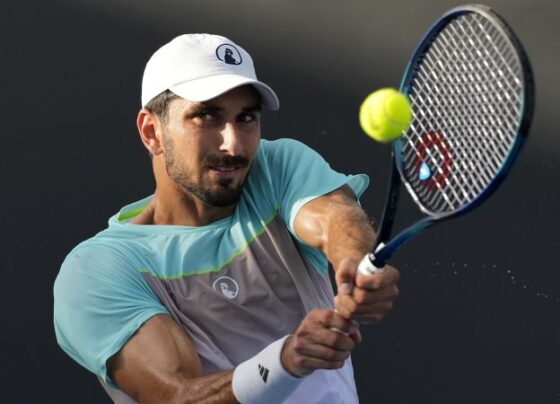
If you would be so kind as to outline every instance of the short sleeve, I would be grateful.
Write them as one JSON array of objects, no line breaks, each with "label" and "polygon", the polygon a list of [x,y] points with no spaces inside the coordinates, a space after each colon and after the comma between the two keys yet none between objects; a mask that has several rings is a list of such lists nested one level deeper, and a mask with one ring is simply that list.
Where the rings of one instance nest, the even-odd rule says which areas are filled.
[{"label": "short sleeve", "polygon": [[121,349],[128,340],[144,322],[154,315],[168,312],[153,293],[142,276],[120,251],[110,246],[95,244],[88,244],[77,247],[69,254],[63,263],[54,285],[54,323],[57,340],[62,349],[79,363],[111,385],[107,372],[106,363],[108,359]]},{"label": "short sleeve", "polygon": [[328,193],[346,184],[351,187],[358,199],[369,185],[369,178],[366,174],[352,175],[346,175],[336,172],[317,152],[300,142],[292,139],[281,139],[273,142],[268,142],[266,154],[273,186],[280,208],[280,213],[291,232],[295,235],[294,227],[294,221],[300,209],[308,202],[318,197]]}]

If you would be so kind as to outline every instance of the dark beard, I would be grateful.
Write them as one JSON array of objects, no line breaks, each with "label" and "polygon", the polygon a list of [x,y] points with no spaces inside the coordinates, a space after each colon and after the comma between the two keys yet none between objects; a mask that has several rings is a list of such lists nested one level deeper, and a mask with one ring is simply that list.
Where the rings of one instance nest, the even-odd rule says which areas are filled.
[{"label": "dark beard", "polygon": [[226,207],[238,202],[241,196],[243,184],[235,188],[229,187],[230,180],[220,180],[219,184],[220,188],[217,190],[210,190],[206,189],[201,185],[192,183],[183,179],[179,182],[176,178],[172,177],[174,181],[180,185],[184,190],[193,194],[208,206],[213,207]]},{"label": "dark beard", "polygon": [[[220,180],[218,184],[219,188],[215,190],[206,189],[202,184],[190,181],[176,165],[173,141],[165,135],[163,137],[163,145],[166,168],[166,170],[171,179],[185,191],[192,194],[198,198],[209,207],[227,207],[238,202],[241,196],[244,183],[235,188],[230,187],[231,180],[227,179]],[[230,156],[210,155],[205,158],[204,165],[220,167],[229,167],[236,166],[247,167],[249,164],[249,160],[242,156]]]}]

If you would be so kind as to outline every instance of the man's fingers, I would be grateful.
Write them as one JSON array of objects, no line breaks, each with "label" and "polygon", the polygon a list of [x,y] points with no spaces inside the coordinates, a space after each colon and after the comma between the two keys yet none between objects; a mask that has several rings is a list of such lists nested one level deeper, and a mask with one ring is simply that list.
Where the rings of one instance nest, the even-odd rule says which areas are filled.
[{"label": "man's fingers", "polygon": [[[355,278],[355,283],[351,293],[343,293],[339,292],[335,298],[335,310],[344,318],[367,323],[377,323],[381,321],[387,313],[391,311],[394,302],[400,294],[397,285],[400,276],[398,270],[391,266],[386,265],[383,273],[369,275],[357,274]],[[349,275],[350,271],[347,269],[340,277],[344,279]]]},{"label": "man's fingers", "polygon": [[327,361],[344,361],[349,355],[351,350],[354,346],[354,343],[351,338],[335,331],[324,330],[331,335],[325,336],[319,341],[312,342],[301,339],[295,339],[293,346],[295,351],[301,355]]},{"label": "man's fingers", "polygon": [[374,322],[380,322],[385,315],[393,309],[393,299],[388,299],[380,301],[376,301],[373,303],[358,303],[352,296],[344,295],[335,297],[336,311],[343,317],[362,322],[364,320],[364,316],[370,315],[372,316],[371,320]]},{"label": "man's fingers", "polygon": [[365,275],[360,273],[356,275],[355,284],[359,287],[365,289],[371,290],[375,290],[382,289],[390,285],[397,283],[400,277],[399,271],[392,267],[386,264],[384,272],[370,275]]},{"label": "man's fingers", "polygon": [[296,366],[303,369],[307,369],[311,370],[306,373],[307,375],[310,371],[318,369],[338,369],[344,366],[344,361],[329,361],[311,357],[304,356],[300,356],[294,360]]},{"label": "man's fingers", "polygon": [[371,313],[367,314],[357,314],[352,317],[357,321],[358,321],[362,324],[378,324],[382,322],[386,317],[385,313]]},{"label": "man's fingers", "polygon": [[386,307],[392,308],[392,305],[398,295],[398,291],[389,291],[374,296],[370,296],[369,293],[376,293],[374,292],[370,292],[359,298],[347,295],[337,295],[335,298],[335,304],[336,310],[342,317],[350,319],[347,315],[347,311],[354,312],[365,309],[380,308],[382,309]]},{"label": "man's fingers", "polygon": [[[329,329],[335,329],[343,332],[347,334],[351,332],[356,328],[355,323],[335,311],[329,311],[327,316],[321,320],[321,324]],[[347,294],[343,296],[348,296]]]},{"label": "man's fingers", "polygon": [[364,289],[360,287],[355,287],[351,296],[356,303],[361,304],[370,304],[382,302],[387,301],[392,301],[398,298],[400,292],[396,284],[394,284],[379,290],[370,290]]},{"label": "man's fingers", "polygon": [[[359,325],[356,321],[347,319],[335,310],[317,310],[311,313],[312,317],[317,324],[321,327],[350,337],[353,342],[361,342],[361,334],[359,330]],[[320,341],[325,339],[325,334],[322,334],[318,340]]]},{"label": "man's fingers", "polygon": [[356,342],[360,340],[358,329],[354,322],[348,320],[332,310],[319,309],[309,312],[294,334],[287,341],[283,353],[283,363],[288,371],[295,375],[306,375],[317,369],[334,369],[343,366],[344,362],[348,357]]},{"label": "man's fingers", "polygon": [[357,306],[353,311],[352,319],[355,319],[356,315],[369,314],[369,313],[374,314],[384,314],[390,312],[393,307],[393,301],[386,301],[384,302],[380,302],[372,304],[366,304]]},{"label": "man's fingers", "polygon": [[353,290],[356,274],[357,262],[352,261],[348,260],[340,263],[335,273],[335,278],[337,286],[338,294],[350,294]]}]

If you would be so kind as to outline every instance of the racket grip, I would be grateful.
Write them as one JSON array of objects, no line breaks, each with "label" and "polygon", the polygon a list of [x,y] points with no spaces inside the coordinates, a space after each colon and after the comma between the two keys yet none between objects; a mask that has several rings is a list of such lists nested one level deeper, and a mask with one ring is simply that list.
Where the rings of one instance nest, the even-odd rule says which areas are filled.
[{"label": "racket grip", "polygon": [[374,256],[372,253],[367,253],[360,262],[358,266],[358,272],[364,275],[370,275],[384,272],[384,267],[379,268],[377,267],[373,264]]}]

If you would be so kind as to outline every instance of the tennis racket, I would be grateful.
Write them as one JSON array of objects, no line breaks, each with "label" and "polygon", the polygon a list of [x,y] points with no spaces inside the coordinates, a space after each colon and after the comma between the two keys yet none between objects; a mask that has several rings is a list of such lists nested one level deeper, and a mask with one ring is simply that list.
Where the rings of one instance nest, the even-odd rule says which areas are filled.
[{"label": "tennis racket", "polygon": [[[418,45],[409,62],[399,90],[408,96],[412,104],[413,117],[409,128],[393,143],[391,176],[382,220],[374,248],[360,263],[358,270],[365,274],[381,272],[386,261],[409,240],[437,223],[466,213],[478,206],[496,190],[508,173],[520,151],[529,130],[534,107],[534,86],[530,63],[519,40],[504,20],[488,7],[481,5],[468,5],[455,8],[443,15],[429,30]],[[423,214],[422,219],[406,228],[390,239],[399,197],[402,183]]]}]

